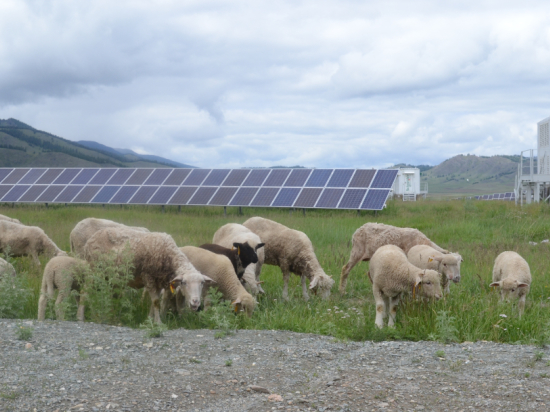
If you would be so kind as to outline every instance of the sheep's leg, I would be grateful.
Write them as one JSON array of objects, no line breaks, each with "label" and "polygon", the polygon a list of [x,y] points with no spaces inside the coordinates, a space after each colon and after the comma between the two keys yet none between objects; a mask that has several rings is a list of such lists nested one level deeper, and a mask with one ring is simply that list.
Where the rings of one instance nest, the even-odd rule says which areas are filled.
[{"label": "sheep's leg", "polygon": [[383,328],[384,324],[384,320],[386,312],[386,308],[385,301],[379,289],[376,285],[373,285],[373,291],[376,307],[376,314],[375,325],[379,328]]},{"label": "sheep's leg", "polygon": [[522,295],[519,299],[518,305],[519,311],[519,317],[520,319],[524,311],[526,298],[526,295]]},{"label": "sheep's leg", "polygon": [[38,255],[34,250],[31,255],[33,261],[36,266],[41,266],[41,264],[39,260]]},{"label": "sheep's leg", "polygon": [[64,313],[63,309],[61,305],[63,301],[67,296],[69,290],[65,289],[61,289],[58,293],[58,296],[55,303],[55,307],[56,319],[59,320],[63,321],[64,319]]},{"label": "sheep's leg", "polygon": [[284,282],[283,292],[282,296],[284,300],[289,300],[288,295],[288,286],[290,275],[290,271],[288,267],[284,264],[281,265],[281,270],[283,274],[283,278]]},{"label": "sheep's leg", "polygon": [[87,296],[85,292],[81,292],[79,297],[78,300],[77,319],[79,321],[84,321],[85,305],[86,298]]},{"label": "sheep's leg", "polygon": [[40,296],[38,306],[38,321],[44,321],[45,319],[45,314],[48,298],[48,297],[43,291]]},{"label": "sheep's leg", "polygon": [[352,249],[349,260],[347,264],[343,266],[341,273],[339,288],[339,292],[343,295],[345,292],[347,284],[347,279],[350,272],[356,264],[362,260],[363,251],[358,248],[354,242]]},{"label": "sheep's leg", "polygon": [[305,275],[301,275],[301,280],[303,297],[305,301],[307,301],[309,300],[309,296],[306,281],[306,277]]},{"label": "sheep's leg", "polygon": [[397,307],[399,303],[400,299],[400,295],[397,295],[397,296],[389,298],[389,306],[390,310],[389,311],[389,315],[388,326],[392,328],[394,328],[396,315],[397,311]]},{"label": "sheep's leg", "polygon": [[[151,309],[153,313],[153,319],[155,323],[163,323],[161,322],[160,313],[160,299],[158,291],[155,288],[151,287],[147,287],[147,289],[151,298]],[[150,314],[151,316],[151,312],[150,310]]]}]

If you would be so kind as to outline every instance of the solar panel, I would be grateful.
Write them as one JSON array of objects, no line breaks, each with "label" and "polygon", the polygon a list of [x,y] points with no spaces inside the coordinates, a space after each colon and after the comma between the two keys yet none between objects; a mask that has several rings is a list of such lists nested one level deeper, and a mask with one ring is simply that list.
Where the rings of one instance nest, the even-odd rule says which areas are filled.
[{"label": "solar panel", "polygon": [[280,188],[260,188],[250,205],[253,206],[270,206],[273,200],[277,194]]},{"label": "solar panel", "polygon": [[17,184],[22,177],[27,174],[30,169],[14,169],[4,180],[2,183],[5,184]]},{"label": "solar panel", "polygon": [[78,193],[82,190],[84,186],[80,185],[68,185],[70,186],[66,186],[64,190],[58,195],[54,202],[57,203],[68,203],[72,201]]},{"label": "solar panel", "polygon": [[181,187],[177,189],[177,190],[171,199],[170,198],[169,204],[182,205],[186,205],[189,200],[193,195],[197,189],[196,185],[193,187]]},{"label": "solar panel", "polygon": [[188,204],[193,205],[204,205],[208,204],[208,202],[212,197],[214,193],[217,189],[216,187],[199,187],[199,188],[193,196],[189,201]]},{"label": "solar panel", "polygon": [[247,187],[241,187],[237,192],[233,198],[230,203],[231,206],[248,206],[256,194],[259,188]]},{"label": "solar panel", "polygon": [[354,175],[348,187],[359,188],[368,188],[377,170],[357,170]]},{"label": "solar panel", "polygon": [[109,201],[116,193],[120,188],[120,186],[104,186],[97,194],[93,199],[91,202],[94,203],[108,203]]},{"label": "solar panel", "polygon": [[69,184],[75,177],[80,171],[82,169],[66,169],[54,180],[53,184]]},{"label": "solar panel", "polygon": [[215,169],[209,174],[202,184],[204,186],[219,186],[224,180],[229,173],[231,171],[227,169]]},{"label": "solar panel", "polygon": [[216,205],[223,206],[228,205],[237,190],[237,187],[220,187],[208,204],[211,205]]},{"label": "solar panel", "polygon": [[164,168],[165,169],[157,169],[153,171],[153,172],[145,182],[144,184],[147,185],[161,185],[168,176],[172,170],[168,169]]},{"label": "solar panel", "polygon": [[107,182],[116,171],[116,169],[100,169],[90,181],[89,184],[96,184],[103,185],[107,183]]},{"label": "solar panel", "polygon": [[374,179],[370,187],[372,188],[391,189],[398,172],[397,168],[392,170],[378,170]]},{"label": "solar panel", "polygon": [[189,169],[174,169],[172,172],[164,182],[163,185],[173,185],[178,186],[182,184],[182,183],[189,174],[191,170]]},{"label": "solar panel", "polygon": [[63,169],[48,169],[36,182],[36,184],[50,184],[62,173]]},{"label": "solar panel", "polygon": [[263,185],[264,186],[282,186],[290,173],[290,169],[274,169],[269,175],[265,181]]},{"label": "solar panel", "polygon": [[294,203],[301,189],[299,188],[282,188],[273,202],[271,206],[278,207],[291,207]]},{"label": "solar panel", "polygon": [[354,209],[358,209],[367,191],[366,189],[347,189],[344,194],[337,208]]},{"label": "solar panel", "polygon": [[324,190],[315,206],[317,208],[336,208],[345,189],[328,189],[328,188]]},{"label": "solar panel", "polygon": [[307,187],[324,187],[329,179],[334,169],[314,169],[310,176],[308,180],[305,185]]},{"label": "solar panel", "polygon": [[314,207],[317,200],[323,189],[321,188],[303,188],[294,205],[294,207],[310,208]]},{"label": "solar panel", "polygon": [[54,200],[60,193],[64,188],[64,186],[50,186],[37,198],[36,202],[53,202]]},{"label": "solar panel", "polygon": [[242,185],[243,186],[261,186],[270,172],[272,171],[268,169],[253,169],[248,176]]},{"label": "solar panel", "polygon": [[34,202],[38,197],[48,186],[46,185],[33,185],[20,199],[19,197],[19,202]]},{"label": "solar panel", "polygon": [[240,186],[250,172],[250,170],[248,169],[236,169],[231,171],[223,183],[222,186]]},{"label": "solar panel", "polygon": [[160,187],[154,195],[149,201],[148,203],[151,204],[157,204],[166,205],[174,193],[176,192],[177,188],[172,186],[167,186],[163,187]]},{"label": "solar panel", "polygon": [[513,193],[511,192],[506,192],[505,194],[505,198],[507,199],[512,197]]},{"label": "solar panel", "polygon": [[74,203],[87,203],[91,201],[91,200],[97,193],[101,188],[101,186],[86,186],[73,200]]},{"label": "solar panel", "polygon": [[31,169],[19,182],[19,184],[34,184],[38,178],[48,169]]},{"label": "solar panel", "polygon": [[147,204],[149,200],[157,190],[157,187],[153,186],[143,186],[138,189],[138,190],[128,203],[131,204]]},{"label": "solar panel", "polygon": [[285,182],[284,186],[289,187],[303,187],[311,172],[311,169],[293,169],[289,177]]},{"label": "solar panel", "polygon": [[8,176],[13,170],[14,169],[0,169],[0,182]]},{"label": "solar panel", "polygon": [[15,185],[2,199],[3,202],[16,202],[30,187],[30,185]]},{"label": "solar panel", "polygon": [[0,199],[8,193],[13,187],[13,185],[0,185]]},{"label": "solar panel", "polygon": [[347,187],[348,184],[354,172],[354,169],[335,169],[329,181],[326,186],[329,187]]},{"label": "solar panel", "polygon": [[201,184],[207,176],[210,173],[211,169],[194,169],[185,180],[182,184],[182,185],[189,186],[197,186]]},{"label": "solar panel", "polygon": [[132,198],[139,188],[139,186],[122,186],[118,192],[110,199],[109,203],[114,204],[125,204]]},{"label": "solar panel", "polygon": [[76,177],[73,181],[72,183],[75,184],[87,184],[94,176],[99,170],[100,169],[82,169],[82,170]]},{"label": "solar panel", "polygon": [[149,176],[152,173],[153,169],[136,169],[136,170],[128,180],[125,185],[142,185]]},{"label": "solar panel", "polygon": [[386,202],[388,196],[391,190],[382,189],[378,190],[370,189],[361,206],[361,209],[376,210],[382,210]]},{"label": "solar panel", "polygon": [[135,171],[137,169],[118,169],[112,177],[108,180],[107,184],[110,185],[123,185],[130,177]]}]

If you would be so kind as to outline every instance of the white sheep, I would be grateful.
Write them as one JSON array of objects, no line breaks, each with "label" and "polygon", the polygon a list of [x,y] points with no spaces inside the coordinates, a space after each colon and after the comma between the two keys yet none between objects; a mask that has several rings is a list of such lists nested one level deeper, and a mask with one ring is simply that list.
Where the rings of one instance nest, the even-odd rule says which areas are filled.
[{"label": "white sheep", "polygon": [[400,247],[406,254],[414,245],[427,245],[432,247],[442,253],[448,253],[448,251],[439,247],[418,230],[411,228],[401,228],[389,225],[374,223],[366,223],[355,231],[352,237],[352,248],[349,260],[347,264],[343,266],[340,279],[339,290],[341,294],[345,294],[348,274],[356,264],[361,261],[369,261],[379,247],[390,244]]},{"label": "white sheep", "polygon": [[[58,256],[53,258],[46,264],[42,280],[41,293],[38,305],[38,320],[42,322],[45,318],[46,307],[48,300],[54,298],[55,289],[58,289],[58,296],[55,303],[56,320],[64,320],[64,315],[61,303],[70,294],[72,290],[81,291],[77,280],[89,267],[88,263],[83,260],[66,256]],[[84,316],[84,306],[79,305],[77,319],[83,320]]]},{"label": "white sheep", "polygon": [[162,289],[166,289],[170,286],[174,289],[181,285],[185,298],[186,306],[195,311],[200,307],[203,286],[212,280],[198,272],[168,234],[155,232],[151,233],[142,232],[127,228],[116,227],[103,229],[93,234],[84,247],[85,258],[91,263],[101,255],[112,251],[121,254],[128,246],[132,255],[132,259],[134,280],[129,285],[137,289],[145,287],[151,299],[152,304],[154,321],[160,324],[160,294]]},{"label": "white sheep", "polygon": [[1,258],[0,259],[0,278],[5,275],[13,276],[17,275],[14,268],[10,263],[5,260]]},{"label": "white sheep", "polygon": [[0,220],[5,220],[14,223],[21,224],[21,223],[18,219],[7,217],[9,216],[1,215],[0,213]]},{"label": "white sheep", "polygon": [[450,293],[450,281],[456,283],[460,282],[460,263],[462,259],[460,255],[452,253],[444,254],[427,245],[416,245],[411,248],[407,254],[408,260],[415,266],[421,269],[428,269],[435,270],[441,274],[441,285],[445,293]]},{"label": "white sheep", "polygon": [[[256,304],[254,297],[244,289],[236,274],[230,261],[226,256],[217,254],[201,248],[190,246],[180,248],[197,270],[215,282],[214,286],[222,293],[224,299],[229,300],[235,305],[235,311],[242,310],[250,316],[251,316]],[[205,289],[202,294],[205,295],[206,291]]]},{"label": "white sheep", "polygon": [[106,219],[90,218],[86,218],[76,224],[70,234],[70,240],[71,250],[76,256],[84,257],[83,250],[86,243],[94,233],[102,229],[109,228],[130,228],[142,232],[149,233],[148,229],[140,227],[135,227],[129,226]]},{"label": "white sheep", "polygon": [[496,287],[500,288],[501,296],[501,300],[509,300],[512,298],[519,299],[518,305],[520,318],[524,310],[526,297],[530,290],[531,279],[532,281],[529,265],[518,253],[511,251],[505,251],[498,255],[494,264],[492,280],[490,287]]},{"label": "white sheep", "polygon": [[384,325],[384,321],[389,307],[389,316],[388,327],[394,327],[397,308],[401,294],[412,291],[414,296],[416,291],[427,298],[441,298],[440,274],[433,270],[420,269],[409,262],[403,250],[394,245],[386,245],[377,249],[371,258],[368,275],[373,285],[373,293],[376,305],[376,316],[375,325],[381,329]]},{"label": "white sheep", "polygon": [[[213,237],[212,243],[220,245],[228,248],[232,248],[234,243],[243,243],[247,242],[256,251],[258,262],[249,264],[245,269],[243,277],[245,280],[244,286],[251,293],[255,295],[265,292],[261,286],[260,277],[261,268],[265,261],[264,244],[258,235],[242,225],[234,223],[228,223],[217,230]],[[254,276],[255,281],[251,280]]]},{"label": "white sheep", "polygon": [[252,217],[242,224],[259,236],[265,244],[264,249],[265,257],[264,264],[280,266],[284,281],[283,299],[288,300],[288,283],[291,272],[301,277],[302,291],[304,300],[309,300],[306,283],[306,278],[310,280],[309,289],[323,298],[328,298],[334,281],[330,276],[326,275],[318,261],[311,242],[307,235],[302,232],[292,229],[271,220],[259,217]]},{"label": "white sheep", "polygon": [[34,226],[26,226],[4,220],[0,220],[0,251],[4,252],[9,250],[10,255],[15,257],[26,256],[31,256],[36,265],[41,265],[38,256],[43,254],[49,257],[58,256],[67,256],[66,252],[62,251],[45,233],[41,228]]}]

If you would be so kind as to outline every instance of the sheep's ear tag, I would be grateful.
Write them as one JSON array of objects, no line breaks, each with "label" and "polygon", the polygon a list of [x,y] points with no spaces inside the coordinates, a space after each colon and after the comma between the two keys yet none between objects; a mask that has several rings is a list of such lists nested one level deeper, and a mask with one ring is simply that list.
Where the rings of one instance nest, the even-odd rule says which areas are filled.
[{"label": "sheep's ear tag", "polygon": [[175,292],[172,284],[168,285],[170,286],[170,290],[173,295]]},{"label": "sheep's ear tag", "polygon": [[237,248],[238,252],[238,255],[240,255],[240,247]]},{"label": "sheep's ear tag", "polygon": [[433,260],[434,259],[430,257],[428,260],[428,262],[432,262]]}]

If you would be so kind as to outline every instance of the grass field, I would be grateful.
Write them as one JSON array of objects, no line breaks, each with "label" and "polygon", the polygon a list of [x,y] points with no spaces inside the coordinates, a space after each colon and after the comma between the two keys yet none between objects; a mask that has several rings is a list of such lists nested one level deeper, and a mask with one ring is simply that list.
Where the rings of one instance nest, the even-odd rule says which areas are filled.
[{"label": "grass field", "polygon": [[[325,334],[341,339],[358,340],[404,339],[417,340],[467,341],[490,340],[499,342],[544,344],[550,341],[550,305],[549,244],[530,245],[529,241],[539,242],[550,237],[550,206],[542,204],[519,208],[511,202],[452,201],[440,202],[430,200],[415,202],[389,202],[386,209],[376,215],[372,212],[363,212],[361,216],[351,211],[308,211],[305,217],[298,211],[262,209],[244,209],[244,216],[237,216],[237,209],[229,208],[225,218],[221,208],[184,208],[179,214],[176,208],[167,208],[164,214],[158,207],[136,207],[30,206],[0,207],[0,213],[20,219],[24,224],[40,226],[63,250],[69,250],[69,234],[76,223],[87,217],[104,218],[171,234],[179,246],[200,244],[210,242],[215,231],[224,224],[231,222],[241,223],[257,214],[306,233],[313,242],[318,258],[326,273],[333,276],[336,282],[330,300],[324,302],[313,296],[307,303],[302,300],[298,276],[291,276],[290,302],[282,302],[282,276],[278,267],[264,265],[261,277],[267,294],[259,297],[259,307],[251,318],[230,316],[230,322],[240,328],[255,329],[278,329]],[[462,279],[459,285],[452,284],[450,296],[433,303],[406,301],[401,303],[398,309],[396,330],[379,330],[374,326],[375,310],[371,286],[366,275],[369,263],[362,262],[354,268],[349,277],[347,296],[340,297],[337,290],[341,268],[347,261],[351,247],[351,237],[355,230],[366,222],[376,222],[419,229],[440,246],[461,253],[465,260],[461,270]],[[494,259],[504,250],[515,250],[527,260],[531,268],[533,281],[523,317],[518,319],[516,304],[499,303],[497,292],[489,289]],[[33,293],[21,317],[36,318],[42,269],[34,266],[29,258],[16,259],[16,271],[27,272],[24,280]],[[168,317],[165,321],[169,327],[202,328],[218,325],[202,315],[188,313],[181,318]],[[148,308],[136,296],[135,305],[141,307],[128,326],[136,327],[145,321]],[[48,260],[42,259],[42,268]]]}]

